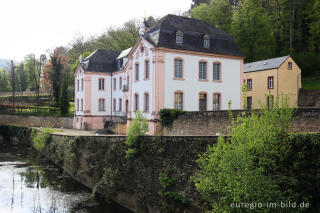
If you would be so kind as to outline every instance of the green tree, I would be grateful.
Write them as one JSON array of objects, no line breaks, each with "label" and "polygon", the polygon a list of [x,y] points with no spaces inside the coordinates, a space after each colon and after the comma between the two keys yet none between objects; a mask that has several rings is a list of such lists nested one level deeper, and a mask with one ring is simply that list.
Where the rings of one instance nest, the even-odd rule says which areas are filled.
[{"label": "green tree", "polygon": [[262,2],[258,0],[244,0],[240,5],[240,9],[234,14],[232,26],[232,31],[235,38],[239,46],[242,51],[246,56],[249,62],[259,60],[270,58],[274,55],[275,42],[271,26],[271,22],[270,18],[262,6]]},{"label": "green tree", "polygon": [[128,158],[132,158],[137,153],[139,148],[141,144],[139,142],[139,137],[144,135],[147,133],[148,129],[148,124],[147,120],[140,111],[136,111],[135,114],[135,118],[133,118],[133,121],[130,126],[127,134],[127,138],[125,143],[127,144],[129,148],[126,152],[126,157]]},{"label": "green tree", "polygon": [[52,69],[51,82],[53,95],[56,107],[57,106],[59,106],[59,100],[62,77],[63,66],[61,58],[58,51],[60,50],[56,49],[55,49],[53,53],[50,57],[50,61],[52,65]]},{"label": "green tree", "polygon": [[[292,138],[288,132],[288,129],[293,118],[293,109],[288,108],[288,99],[284,98],[281,103],[277,97],[273,107],[269,109],[264,105],[260,113],[252,111],[248,114],[241,115],[236,119],[232,119],[232,129],[231,136],[227,138],[219,137],[217,145],[209,146],[207,151],[197,161],[201,170],[193,178],[196,188],[206,199],[212,205],[212,212],[235,212],[240,209],[231,208],[231,203],[258,203],[296,201],[300,198],[294,189],[297,182],[294,172],[293,167],[287,166],[290,159],[291,144]],[[271,213],[275,209],[262,209],[263,212],[270,211]]]},{"label": "green tree", "polygon": [[191,16],[194,18],[202,20],[226,32],[230,32],[231,30],[232,17],[233,13],[232,7],[228,1],[224,0],[212,0],[207,4],[201,4],[198,6],[193,8],[190,12]]},{"label": "green tree", "polygon": [[59,105],[61,114],[64,115],[65,115],[69,112],[69,108],[70,104],[69,103],[68,92],[68,88],[69,82],[68,84],[68,79],[67,75],[65,75],[63,84],[61,88],[60,95]]},{"label": "green tree", "polygon": [[37,61],[34,54],[29,54],[25,56],[24,61],[24,69],[26,73],[27,81],[27,87],[31,90],[35,90],[37,86],[36,87],[36,83],[37,81],[35,79],[37,75],[37,66],[36,66],[38,62]]},{"label": "green tree", "polygon": [[314,51],[320,52],[320,2],[319,0],[315,0],[313,6],[312,4],[312,8],[307,12],[308,17],[311,21],[309,24],[309,31],[310,35],[309,44],[311,50]]},{"label": "green tree", "polygon": [[3,69],[0,69],[0,92],[6,92],[10,91],[9,84],[9,78],[5,68],[1,68]]},{"label": "green tree", "polygon": [[22,95],[24,90],[25,91],[26,90],[28,85],[27,84],[27,77],[26,73],[24,69],[24,64],[22,61],[17,67],[17,87],[18,85],[17,90],[18,88]]}]

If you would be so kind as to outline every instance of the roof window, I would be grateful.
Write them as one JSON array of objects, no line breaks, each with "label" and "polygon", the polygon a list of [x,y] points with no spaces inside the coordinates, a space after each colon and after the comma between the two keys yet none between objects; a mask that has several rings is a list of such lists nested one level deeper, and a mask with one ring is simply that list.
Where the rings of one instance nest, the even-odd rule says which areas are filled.
[{"label": "roof window", "polygon": [[183,33],[180,31],[179,30],[176,34],[176,44],[183,44]]},{"label": "roof window", "polygon": [[203,46],[206,48],[210,48],[210,39],[209,35],[206,34],[204,37],[204,41]]}]

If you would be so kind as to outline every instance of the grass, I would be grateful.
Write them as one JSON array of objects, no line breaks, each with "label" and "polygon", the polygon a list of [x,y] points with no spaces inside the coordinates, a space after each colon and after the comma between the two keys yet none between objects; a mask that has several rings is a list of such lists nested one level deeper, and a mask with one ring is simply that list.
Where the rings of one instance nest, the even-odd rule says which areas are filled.
[{"label": "grass", "polygon": [[38,116],[42,117],[44,116],[61,117],[73,117],[74,115],[74,102],[70,102],[69,113],[65,115],[61,115],[59,110],[53,111],[41,111],[39,112],[27,110],[19,111],[12,112],[14,111],[8,112],[0,112],[0,114],[18,115],[23,116]]},{"label": "grass", "polygon": [[308,90],[320,89],[320,75],[315,75],[313,76],[308,76],[302,77],[302,88]]}]

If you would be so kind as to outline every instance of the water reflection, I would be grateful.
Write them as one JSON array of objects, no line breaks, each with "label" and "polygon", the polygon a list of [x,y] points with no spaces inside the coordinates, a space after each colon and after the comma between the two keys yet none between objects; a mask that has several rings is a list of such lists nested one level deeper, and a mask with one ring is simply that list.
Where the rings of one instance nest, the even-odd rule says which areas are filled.
[{"label": "water reflection", "polygon": [[6,148],[0,147],[0,213],[10,213],[60,213],[79,212],[88,213],[100,213],[104,212],[109,213],[124,213],[131,212],[113,203],[106,205],[97,204],[92,201],[88,204],[88,199],[90,202],[90,191],[86,188],[76,182],[61,170],[45,162],[41,159],[37,158],[30,154],[30,150],[23,150],[12,148]]}]

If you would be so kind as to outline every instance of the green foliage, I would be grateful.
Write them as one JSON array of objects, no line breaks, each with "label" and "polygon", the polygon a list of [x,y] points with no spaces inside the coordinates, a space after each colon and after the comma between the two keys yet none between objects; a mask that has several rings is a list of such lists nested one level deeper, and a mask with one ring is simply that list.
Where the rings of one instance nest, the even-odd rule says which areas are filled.
[{"label": "green foliage", "polygon": [[173,169],[170,164],[165,170],[164,172],[160,173],[159,177],[159,181],[161,186],[161,190],[159,192],[161,199],[162,208],[163,212],[184,212],[184,211],[187,207],[189,203],[187,199],[176,192],[173,191],[173,187],[174,187],[176,183],[176,179],[173,176]]},{"label": "green foliage", "polygon": [[[192,178],[198,191],[201,193],[212,206],[212,212],[230,212],[237,210],[230,208],[230,203],[258,203],[296,201],[308,201],[307,198],[300,197],[298,193],[294,190],[297,184],[297,180],[290,164],[290,159],[293,152],[292,147],[292,135],[288,134],[288,129],[293,118],[293,109],[288,108],[288,99],[284,97],[281,101],[277,98],[272,109],[268,109],[265,105],[258,115],[254,110],[247,114],[239,115],[233,123],[231,137],[227,138],[219,137],[217,145],[209,146],[207,152],[201,155],[197,162],[201,170]],[[274,209],[263,209],[263,211],[274,211]]]},{"label": "green foliage", "polygon": [[127,144],[129,148],[126,152],[126,156],[127,158],[131,158],[135,156],[137,154],[139,146],[140,146],[139,141],[139,137],[144,135],[147,133],[148,129],[148,125],[147,120],[140,111],[136,111],[135,114],[135,118],[133,118],[133,121],[129,128],[129,130],[127,134],[127,138],[125,143]]},{"label": "green foliage", "polygon": [[51,133],[55,130],[53,130],[49,128],[42,128],[41,131],[37,131],[33,129],[31,133],[31,137],[33,144],[32,144],[35,149],[39,151],[42,151],[46,146],[50,139],[51,135]]},{"label": "green foliage", "polygon": [[68,89],[68,81],[67,76],[65,76],[63,85],[62,85],[60,93],[60,97],[59,104],[60,110],[62,115],[66,115],[69,111],[70,103],[69,104]]},{"label": "green foliage", "polygon": [[177,109],[161,109],[160,112],[160,122],[163,127],[171,127],[174,120],[180,115],[184,114],[185,112],[181,110]]},{"label": "green foliage", "polygon": [[59,54],[58,50],[55,50],[53,54],[50,56],[50,60],[52,65],[52,73],[51,82],[53,95],[56,107],[57,106],[59,106],[59,100],[61,84],[61,77],[63,69],[63,65],[61,56]]},{"label": "green foliage", "polygon": [[214,26],[226,32],[230,32],[231,30],[232,16],[232,7],[227,1],[223,0],[216,0],[214,1],[210,1],[210,3],[208,4],[201,4],[197,7],[193,8],[190,12],[191,16],[194,18],[200,19],[205,21],[213,26]]},{"label": "green foliage", "polygon": [[270,16],[266,13],[264,9],[261,1],[249,0],[244,0],[240,5],[240,10],[235,12],[233,19],[232,32],[241,50],[247,57],[247,61],[254,61],[263,59],[270,58],[274,55],[275,45],[274,35],[273,34]]},{"label": "green foliage", "polygon": [[301,69],[302,71],[302,75],[303,79],[309,76],[320,76],[320,62],[319,64],[320,58],[320,54],[312,52],[300,52],[302,53],[294,54],[292,56],[293,58],[298,65]]},{"label": "green foliage", "polygon": [[9,92],[10,90],[9,81],[9,77],[5,69],[6,68],[2,68],[1,70],[0,68],[0,92]]}]

